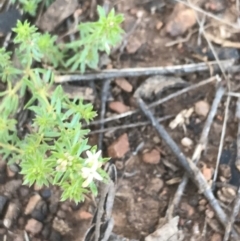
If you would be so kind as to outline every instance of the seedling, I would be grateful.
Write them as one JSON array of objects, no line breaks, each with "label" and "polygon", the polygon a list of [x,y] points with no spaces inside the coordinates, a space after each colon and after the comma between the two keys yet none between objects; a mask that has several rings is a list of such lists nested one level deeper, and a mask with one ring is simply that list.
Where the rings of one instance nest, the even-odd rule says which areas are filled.
[{"label": "seedling", "polygon": [[[12,52],[7,52],[4,48],[0,48],[0,77],[6,85],[6,90],[0,93],[2,99],[0,105],[0,154],[11,163],[17,163],[21,169],[20,173],[23,174],[24,184],[42,186],[57,185],[63,190],[61,200],[71,199],[76,202],[83,201],[85,193],[92,192],[95,196],[97,192],[96,181],[108,181],[108,176],[100,167],[110,159],[101,157],[101,151],[97,151],[97,147],[88,145],[87,135],[89,130],[82,128],[82,121],[88,122],[96,116],[92,104],[86,104],[81,100],[76,99],[72,101],[65,95],[60,85],[50,94],[54,80],[54,74],[51,70],[40,67],[33,67],[33,63],[39,62],[34,66],[41,66],[41,63],[46,63],[54,68],[61,66],[64,59],[61,50],[55,43],[56,37],[47,33],[43,34],[39,33],[36,27],[30,25],[27,21],[23,23],[19,21],[13,30],[16,35],[13,42],[19,47],[15,54],[18,69],[11,60]],[[98,7],[100,19],[97,23],[87,23],[80,25],[81,39],[66,46],[73,50],[77,48],[83,49],[81,53],[76,53],[67,63],[67,65],[73,64],[72,69],[80,65],[83,72],[86,66],[95,67],[98,61],[98,50],[110,52],[110,48],[120,40],[120,24],[123,17],[116,17],[112,10],[107,17],[102,8]],[[34,113],[34,117],[29,128],[29,131],[24,138],[20,138],[17,133],[16,113],[22,110],[20,99],[24,97],[28,90],[31,94],[31,99],[23,106]]]}]

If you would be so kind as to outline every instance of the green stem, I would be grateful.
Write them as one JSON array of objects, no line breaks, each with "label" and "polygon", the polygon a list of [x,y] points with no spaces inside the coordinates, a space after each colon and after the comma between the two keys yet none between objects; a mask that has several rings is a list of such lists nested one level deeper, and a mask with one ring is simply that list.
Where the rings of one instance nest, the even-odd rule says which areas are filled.
[{"label": "green stem", "polygon": [[23,154],[23,150],[21,150],[18,148],[17,148],[14,146],[10,144],[5,144],[0,142],[0,147],[2,147],[2,148],[17,152],[17,153],[22,154]]}]

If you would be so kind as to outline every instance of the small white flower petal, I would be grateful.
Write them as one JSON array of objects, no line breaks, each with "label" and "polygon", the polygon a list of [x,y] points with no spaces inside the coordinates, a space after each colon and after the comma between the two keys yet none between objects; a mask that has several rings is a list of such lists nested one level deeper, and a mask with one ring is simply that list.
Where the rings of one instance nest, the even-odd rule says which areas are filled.
[{"label": "small white flower petal", "polygon": [[87,155],[89,159],[92,158],[93,154],[92,156],[92,152],[88,151],[86,151],[86,155]]},{"label": "small white flower petal", "polygon": [[82,187],[88,187],[90,183],[91,183],[93,179],[92,176],[90,176],[83,182]]},{"label": "small white flower petal", "polygon": [[94,155],[97,160],[98,160],[101,155],[102,151],[100,150]]},{"label": "small white flower petal", "polygon": [[98,180],[98,181],[102,181],[103,179],[101,175],[99,173],[95,172],[94,174],[94,178]]},{"label": "small white flower petal", "polygon": [[91,176],[91,169],[84,167],[82,169],[82,177],[85,178],[87,178],[90,174]]}]

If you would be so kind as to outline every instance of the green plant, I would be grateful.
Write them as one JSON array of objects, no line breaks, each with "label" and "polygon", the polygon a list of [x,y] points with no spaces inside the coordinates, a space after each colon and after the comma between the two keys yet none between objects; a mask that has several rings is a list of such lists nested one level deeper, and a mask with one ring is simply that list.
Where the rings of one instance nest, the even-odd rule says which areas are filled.
[{"label": "green plant", "polygon": [[[36,27],[30,25],[27,21],[23,23],[19,21],[13,30],[16,34],[14,41],[16,48],[15,53],[7,52],[4,48],[0,48],[0,79],[6,84],[6,89],[0,93],[1,100],[0,105],[0,153],[4,159],[8,159],[9,163],[16,163],[20,165],[24,180],[24,184],[31,185],[35,183],[39,186],[52,184],[58,186],[63,190],[61,200],[71,199],[78,202],[84,199],[84,195],[89,192],[96,194],[97,190],[95,180],[107,181],[109,176],[100,168],[109,158],[101,158],[101,151],[97,151],[97,147],[88,145],[87,135],[90,131],[82,128],[82,121],[88,122],[96,116],[92,104],[86,104],[81,100],[76,99],[72,101],[65,95],[61,86],[56,87],[51,93],[54,83],[54,73],[50,70],[63,65],[66,55],[62,51],[63,46],[56,45],[56,37],[46,33],[42,34],[38,32]],[[110,52],[110,48],[120,41],[122,31],[120,25],[123,19],[122,15],[115,16],[114,9],[107,16],[102,8],[98,7],[100,18],[98,22],[80,24],[81,39],[66,45],[64,49],[76,51],[67,62],[67,66],[72,65],[72,69],[76,69],[80,65],[83,72],[87,66],[95,68],[98,62],[99,51]],[[33,112],[34,116],[28,132],[23,139],[18,136],[16,114],[22,107]],[[27,91],[31,93],[31,97],[25,105],[21,107],[21,101]],[[29,0],[19,0],[23,5]],[[14,65],[11,59],[15,55]],[[46,69],[40,66],[50,66]],[[35,3],[41,2],[37,0]]]},{"label": "green plant", "polygon": [[[88,140],[85,135],[90,131],[82,128],[81,122],[84,121],[88,122],[96,116],[92,104],[84,104],[83,101],[76,99],[72,101],[64,94],[61,86],[59,86],[50,94],[50,90],[53,86],[54,75],[52,71],[39,67],[33,68],[33,62],[39,62],[46,61],[54,66],[58,65],[61,58],[60,50],[55,44],[55,37],[52,37],[48,34],[40,34],[35,26],[31,26],[26,20],[23,24],[19,21],[13,31],[17,34],[13,42],[19,46],[16,55],[20,68],[15,68],[11,60],[11,53],[2,48],[0,50],[0,76],[3,82],[6,83],[6,90],[0,93],[2,98],[0,106],[0,154],[11,163],[19,163],[24,180],[24,184],[31,185],[35,183],[39,186],[52,184],[60,186],[63,191],[61,200],[71,199],[78,202],[84,199],[84,194],[90,191],[95,195],[97,191],[95,180],[107,181],[108,177],[106,173],[101,169],[102,164],[109,160],[106,158],[101,158],[101,152],[97,150],[96,146],[92,147],[88,145]],[[22,139],[17,136],[17,123],[15,116],[20,104],[19,99],[25,96],[27,90],[30,91],[32,97],[26,104],[24,108],[27,108],[35,114],[29,133]],[[87,157],[85,159],[83,153],[86,153]]]},{"label": "green plant", "polygon": [[102,7],[98,6],[97,11],[100,19],[96,22],[84,23],[79,24],[79,29],[81,38],[66,45],[65,47],[68,52],[70,50],[75,53],[68,59],[66,63],[66,67],[71,67],[71,70],[74,71],[80,68],[82,73],[85,71],[86,66],[95,69],[97,68],[99,60],[99,51],[105,52],[109,55],[111,47],[115,46],[121,41],[122,37],[123,31],[120,26],[124,19],[122,14],[116,15],[113,8],[108,15]]},{"label": "green plant", "polygon": [[[37,11],[39,4],[44,0],[11,0],[11,4],[12,2],[13,4],[17,2],[19,2],[24,12],[30,14],[32,16],[36,16]],[[46,7],[47,7],[55,0],[45,0],[44,3]]]}]

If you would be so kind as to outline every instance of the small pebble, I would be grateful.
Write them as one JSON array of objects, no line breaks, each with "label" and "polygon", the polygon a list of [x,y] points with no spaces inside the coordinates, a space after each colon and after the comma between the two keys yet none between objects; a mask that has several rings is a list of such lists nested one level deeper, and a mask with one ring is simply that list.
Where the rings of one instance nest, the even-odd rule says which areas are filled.
[{"label": "small pebble", "polygon": [[126,79],[122,78],[119,78],[115,80],[115,83],[123,90],[129,93],[132,92],[133,88],[132,86]]},{"label": "small pebble", "polygon": [[129,146],[128,137],[126,133],[122,135],[108,147],[108,155],[113,158],[120,158],[124,157],[124,156],[129,150]]},{"label": "small pebble", "polygon": [[109,108],[113,111],[120,114],[127,112],[131,109],[123,103],[119,101],[114,101],[109,103]]},{"label": "small pebble", "polygon": [[180,212],[182,212],[187,216],[185,217],[190,218],[194,215],[195,211],[193,207],[187,203],[186,202],[182,202],[184,203],[181,203],[180,208]]},{"label": "small pebble", "polygon": [[181,141],[181,143],[184,147],[188,147],[188,148],[192,146],[193,145],[193,141],[189,138],[188,137],[184,137]]},{"label": "small pebble", "polygon": [[155,149],[154,149],[149,152],[144,153],[142,157],[142,158],[145,163],[152,164],[158,164],[160,161],[161,157],[159,151],[158,151]]},{"label": "small pebble", "polygon": [[194,108],[195,106],[195,111],[197,115],[205,117],[207,116],[210,108],[209,104],[205,101],[197,101],[199,102],[195,103]]},{"label": "small pebble", "polygon": [[30,219],[29,219],[25,227],[25,230],[28,232],[33,233],[31,234],[35,235],[41,232],[42,228],[43,228],[43,224],[40,222],[32,218]]},{"label": "small pebble", "polygon": [[218,233],[214,233],[211,238],[211,241],[222,241],[222,236]]},{"label": "small pebble", "polygon": [[5,189],[6,193],[11,194],[15,193],[20,187],[22,184],[22,180],[12,180],[8,182],[5,184]]},{"label": "small pebble", "polygon": [[21,186],[19,189],[19,192],[20,196],[25,198],[29,195],[30,191],[29,187],[25,186]]},{"label": "small pebble", "polygon": [[46,198],[44,199],[50,198],[51,194],[51,190],[49,189],[44,189],[40,191],[40,195],[44,198]]},{"label": "small pebble", "polygon": [[66,213],[64,211],[60,210],[57,212],[57,217],[62,218],[60,219],[64,219],[66,217]]},{"label": "small pebble", "polygon": [[209,181],[211,180],[213,173],[213,172],[212,168],[210,168],[205,165],[202,167],[202,173],[206,180]]},{"label": "small pebble", "polygon": [[189,29],[196,24],[196,19],[195,12],[194,10],[187,7],[183,4],[181,3],[177,3],[175,6],[173,11],[169,18],[169,20],[166,24],[166,32],[172,36],[173,37],[175,37],[183,34]]},{"label": "small pebble", "polygon": [[30,214],[34,209],[37,204],[41,199],[41,196],[38,194],[36,194],[31,197],[30,198],[28,203],[25,209],[25,213],[24,211],[25,215],[26,215]]},{"label": "small pebble", "polygon": [[82,210],[81,209],[77,212],[76,216],[76,219],[79,220],[88,220],[92,219],[93,215],[90,213],[84,210]]}]

